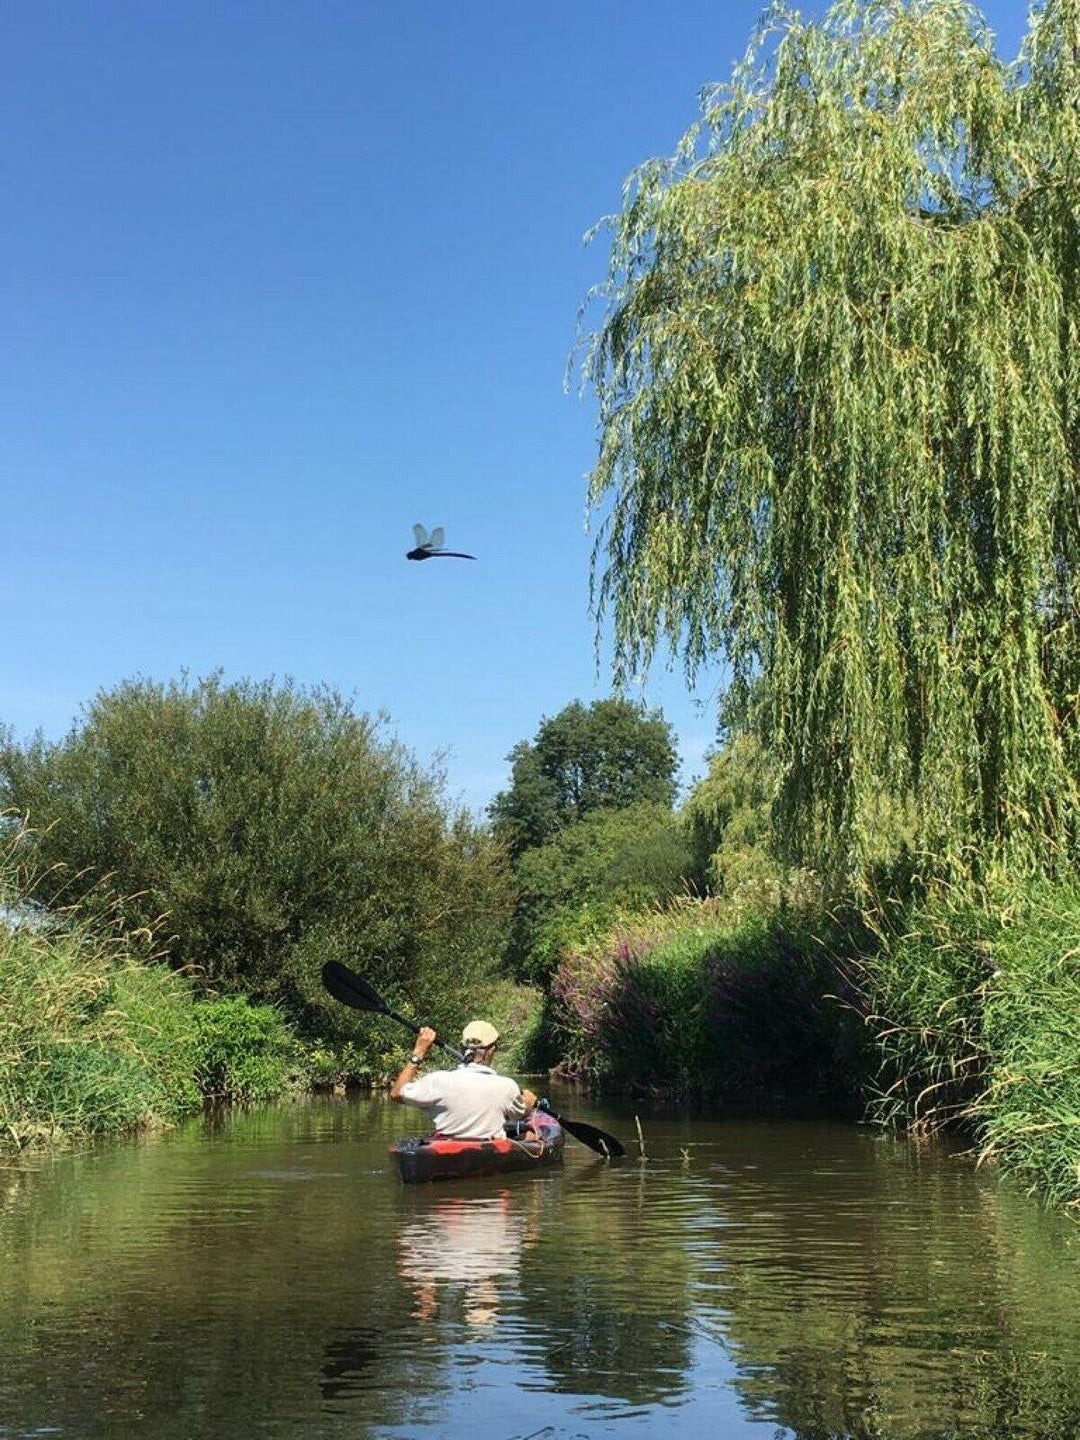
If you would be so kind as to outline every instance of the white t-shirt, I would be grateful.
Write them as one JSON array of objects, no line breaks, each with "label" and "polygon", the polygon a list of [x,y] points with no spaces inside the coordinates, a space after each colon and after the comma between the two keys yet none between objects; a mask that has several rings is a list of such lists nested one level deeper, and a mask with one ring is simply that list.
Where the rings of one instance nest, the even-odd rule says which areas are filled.
[{"label": "white t-shirt", "polygon": [[402,1100],[429,1111],[436,1131],[447,1137],[484,1140],[504,1137],[505,1119],[523,1117],[526,1109],[520,1088],[513,1079],[498,1074],[486,1065],[473,1063],[448,1071],[438,1071],[406,1083],[400,1090]]}]

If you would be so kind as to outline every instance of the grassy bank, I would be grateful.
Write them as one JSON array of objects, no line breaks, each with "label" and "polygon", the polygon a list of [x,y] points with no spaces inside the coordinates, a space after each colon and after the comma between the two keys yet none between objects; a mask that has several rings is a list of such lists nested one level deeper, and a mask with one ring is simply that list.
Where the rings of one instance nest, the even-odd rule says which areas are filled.
[{"label": "grassy bank", "polygon": [[567,1071],[591,1082],[660,1095],[750,1101],[779,1097],[827,1104],[921,1135],[950,1126],[969,1134],[979,1155],[1054,1203],[1080,1207],[1080,889],[1042,884],[994,890],[938,891],[907,908],[865,910],[848,924],[790,909],[748,914],[715,900],[687,901],[644,916],[625,916],[608,932],[565,950],[552,986],[555,1037]]},{"label": "grassy bank", "polygon": [[137,942],[110,935],[90,925],[32,915],[8,905],[0,922],[0,1143],[21,1146],[166,1125],[199,1108],[211,1096],[254,1101],[279,1094],[303,1078],[306,1060],[279,1013],[271,1007],[250,1005],[244,998],[199,999],[184,977],[140,956]]},{"label": "grassy bank", "polygon": [[991,886],[978,891],[939,888],[918,906],[886,918],[879,928],[880,943],[851,966],[851,978],[865,999],[878,1062],[871,1113],[884,1122],[926,1133],[957,1123],[972,1133],[981,1156],[1055,1203],[1080,1207],[1080,888],[1041,881],[1019,886]]},{"label": "grassy bank", "polygon": [[837,978],[827,945],[792,914],[750,914],[717,900],[683,900],[664,909],[621,918],[612,931],[565,952],[552,987],[555,1036],[566,1071],[587,1081],[711,1100],[799,1096],[848,1108],[854,1103],[856,1079],[863,1068],[864,1029],[853,1014],[833,1001]]}]

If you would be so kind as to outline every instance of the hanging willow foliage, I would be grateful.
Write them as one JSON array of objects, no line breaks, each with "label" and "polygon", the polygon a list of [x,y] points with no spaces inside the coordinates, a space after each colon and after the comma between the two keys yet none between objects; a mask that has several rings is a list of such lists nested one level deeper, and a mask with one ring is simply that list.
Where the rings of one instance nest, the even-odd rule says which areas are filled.
[{"label": "hanging willow foliage", "polygon": [[1035,14],[1018,62],[1002,62],[980,13],[964,0],[841,0],[818,25],[775,11],[727,86],[705,94],[702,117],[669,162],[649,162],[630,178],[613,232],[606,305],[584,362],[600,404],[601,442],[589,503],[602,519],[594,556],[594,608],[613,619],[619,675],[639,670],[665,641],[693,673],[706,658],[724,656],[739,686],[761,681],[766,739],[779,761],[778,829],[801,858],[850,871],[864,863],[882,806],[913,816],[920,844],[941,867],[1036,864],[1075,850],[1080,743],[1080,274],[1080,0],[1051,0]]}]

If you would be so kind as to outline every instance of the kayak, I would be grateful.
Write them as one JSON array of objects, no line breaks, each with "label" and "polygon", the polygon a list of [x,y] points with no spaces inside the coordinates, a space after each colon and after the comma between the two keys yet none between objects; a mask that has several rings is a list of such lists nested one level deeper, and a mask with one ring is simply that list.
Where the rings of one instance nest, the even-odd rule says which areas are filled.
[{"label": "kayak", "polygon": [[[396,1158],[403,1182],[410,1183],[458,1179],[532,1169],[553,1164],[561,1159],[565,1138],[563,1129],[553,1117],[537,1111],[526,1121],[514,1122],[508,1125],[506,1138],[485,1141],[411,1137],[392,1146],[390,1152]],[[531,1130],[536,1138],[524,1138],[526,1130]]]}]

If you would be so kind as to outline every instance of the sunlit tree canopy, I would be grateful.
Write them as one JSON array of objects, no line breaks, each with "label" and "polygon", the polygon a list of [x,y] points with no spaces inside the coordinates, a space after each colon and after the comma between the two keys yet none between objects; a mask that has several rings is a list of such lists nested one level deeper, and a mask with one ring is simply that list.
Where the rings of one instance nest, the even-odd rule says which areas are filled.
[{"label": "sunlit tree canopy", "polygon": [[620,674],[634,674],[666,643],[694,670],[721,656],[741,687],[758,682],[765,739],[777,758],[779,831],[792,850],[820,862],[858,869],[883,801],[912,813],[919,844],[942,865],[1033,864],[1070,850],[1076,835],[1080,669],[1080,335],[1080,0],[1051,0],[1034,15],[1019,59],[1001,59],[981,14],[964,0],[842,1],[819,24],[774,11],[729,84],[704,93],[702,117],[669,161],[647,163],[629,180],[621,212],[610,219],[611,265],[585,367],[600,402],[601,442],[589,496],[600,523],[594,561],[595,607],[612,619]]}]

